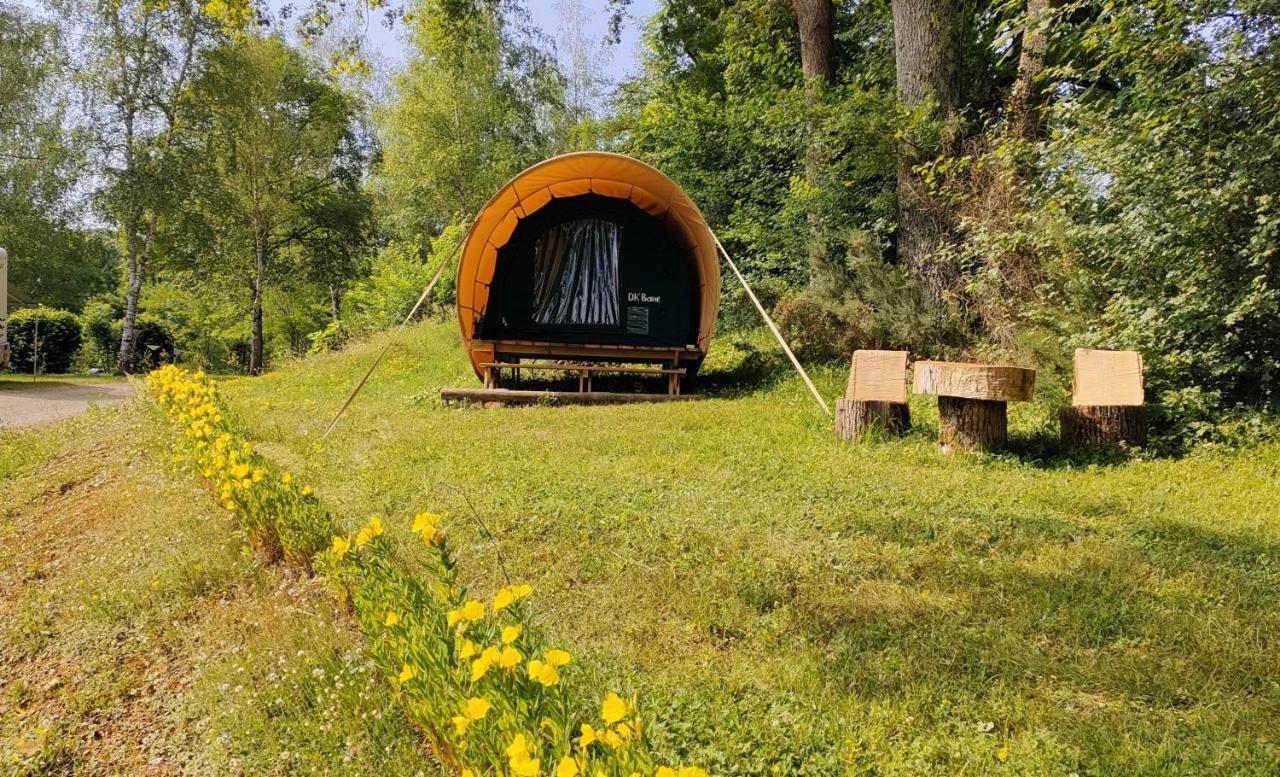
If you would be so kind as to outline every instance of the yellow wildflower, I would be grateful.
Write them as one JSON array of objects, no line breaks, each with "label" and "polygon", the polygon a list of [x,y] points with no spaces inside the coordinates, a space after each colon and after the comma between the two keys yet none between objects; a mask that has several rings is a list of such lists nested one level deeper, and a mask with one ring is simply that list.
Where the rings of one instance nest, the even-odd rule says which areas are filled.
[{"label": "yellow wildflower", "polygon": [[471,722],[467,717],[461,715],[457,715],[450,718],[455,727],[456,734],[460,737],[464,736]]},{"label": "yellow wildflower", "polygon": [[285,485],[292,483],[293,477],[290,472],[285,472],[282,476],[281,480]]},{"label": "yellow wildflower", "polygon": [[356,536],[356,546],[363,546],[375,538],[382,535],[384,530],[381,518],[375,515],[360,531]]},{"label": "yellow wildflower", "polygon": [[475,643],[468,639],[463,641],[460,651],[460,657],[463,659],[468,659],[475,655],[479,649]]},{"label": "yellow wildflower", "polygon": [[415,670],[406,663],[402,668],[401,672],[399,675],[399,680],[402,684],[413,679],[417,674]]},{"label": "yellow wildflower", "polygon": [[528,663],[528,675],[542,684],[547,687],[552,686],[559,682],[559,675],[555,667],[535,658]]},{"label": "yellow wildflower", "polygon": [[655,773],[655,777],[677,777],[676,772],[671,767],[661,766]]},{"label": "yellow wildflower", "polygon": [[520,652],[514,648],[510,647],[506,647],[501,653],[498,663],[503,669],[511,669],[518,665],[522,659]]},{"label": "yellow wildflower", "polygon": [[580,731],[579,749],[584,750],[591,744],[597,740],[597,736],[594,727],[586,723],[582,723]]},{"label": "yellow wildflower", "polygon": [[1007,745],[1000,748],[996,755],[997,759],[1002,762],[1007,762],[1009,755],[1009,751]]},{"label": "yellow wildflower", "polygon": [[412,531],[422,537],[424,541],[431,542],[437,533],[437,526],[442,517],[438,515],[426,511],[415,516],[412,526]]},{"label": "yellow wildflower", "polygon": [[304,485],[301,491],[303,496],[310,496],[313,492],[312,487],[308,485]]},{"label": "yellow wildflower", "polygon": [[556,667],[564,666],[570,663],[572,659],[571,655],[566,651],[557,649],[553,649],[544,652],[543,656],[546,662]]},{"label": "yellow wildflower", "polygon": [[681,766],[677,774],[677,777],[708,777],[707,772],[699,767],[685,766]]},{"label": "yellow wildflower", "polygon": [[332,551],[339,559],[343,558],[350,549],[351,543],[347,538],[339,536],[333,536]]},{"label": "yellow wildflower", "polygon": [[492,705],[488,700],[481,697],[470,697],[467,702],[464,709],[464,713],[467,718],[474,721],[482,719],[486,716]]},{"label": "yellow wildflower", "polygon": [[611,724],[615,723],[623,719],[627,715],[628,709],[627,703],[620,697],[616,693],[610,692],[607,696],[602,705],[602,717],[606,723]]},{"label": "yellow wildflower", "polygon": [[476,682],[483,678],[492,666],[492,660],[484,655],[482,655],[472,663],[471,670],[471,681]]},{"label": "yellow wildflower", "polygon": [[252,479],[254,483],[260,482],[265,476],[264,470],[260,468],[255,468],[252,473]]},{"label": "yellow wildflower", "polygon": [[558,764],[556,771],[556,777],[576,777],[580,774],[580,770],[576,761],[571,756],[564,756]]},{"label": "yellow wildflower", "polygon": [[501,634],[501,639],[504,644],[510,644],[519,638],[523,631],[523,627],[519,625],[512,625],[504,628]]},{"label": "yellow wildflower", "polygon": [[532,594],[533,589],[531,585],[525,584],[520,584],[510,587],[516,601],[518,601]]},{"label": "yellow wildflower", "polygon": [[472,599],[464,604],[460,611],[462,619],[470,621],[477,621],[484,618],[485,611],[483,603],[477,600]]},{"label": "yellow wildflower", "polygon": [[384,626],[389,627],[394,626],[400,622],[400,617],[393,611],[388,611],[386,615]]},{"label": "yellow wildflower", "polygon": [[449,611],[448,610],[446,617],[448,626],[453,627],[462,619],[461,609],[454,609]]},{"label": "yellow wildflower", "polygon": [[496,593],[493,600],[492,606],[493,612],[498,612],[514,603],[514,596],[510,588],[503,588]]}]

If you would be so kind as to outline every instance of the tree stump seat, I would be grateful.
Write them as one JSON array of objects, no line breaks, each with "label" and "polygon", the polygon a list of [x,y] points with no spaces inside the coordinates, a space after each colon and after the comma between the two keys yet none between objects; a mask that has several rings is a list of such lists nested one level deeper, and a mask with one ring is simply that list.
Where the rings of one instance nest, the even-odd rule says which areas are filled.
[{"label": "tree stump seat", "polygon": [[923,361],[914,365],[914,393],[937,396],[939,404],[939,449],[945,456],[960,451],[988,452],[998,449],[1007,443],[1007,403],[1011,401],[1030,401],[1034,391],[1035,370],[1016,366]]},{"label": "tree stump seat", "polygon": [[854,352],[845,398],[838,400],[836,406],[835,431],[838,439],[848,442],[858,442],[867,438],[869,434],[901,434],[910,427],[906,382],[908,353],[903,351],[859,350]]},{"label": "tree stump seat", "polygon": [[1147,418],[1144,404],[1145,398],[1142,357],[1138,352],[1089,349],[1077,349],[1074,355],[1072,405],[1061,410],[1059,418],[1062,443],[1070,447],[1125,444],[1140,447],[1147,442]]}]

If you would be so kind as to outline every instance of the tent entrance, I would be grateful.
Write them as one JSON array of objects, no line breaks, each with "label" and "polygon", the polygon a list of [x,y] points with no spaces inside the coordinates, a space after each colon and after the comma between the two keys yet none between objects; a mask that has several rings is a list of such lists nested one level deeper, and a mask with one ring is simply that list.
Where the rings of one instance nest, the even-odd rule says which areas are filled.
[{"label": "tent entrance", "polygon": [[697,342],[700,288],[693,259],[664,223],[627,200],[588,194],[553,200],[519,223],[507,244],[498,251],[487,309],[478,327],[478,337],[487,340],[533,340],[552,343],[683,347]]}]

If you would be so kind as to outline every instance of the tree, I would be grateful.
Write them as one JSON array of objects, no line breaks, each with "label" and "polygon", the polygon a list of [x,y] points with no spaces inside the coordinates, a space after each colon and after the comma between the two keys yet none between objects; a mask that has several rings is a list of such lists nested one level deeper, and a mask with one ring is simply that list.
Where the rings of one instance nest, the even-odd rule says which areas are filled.
[{"label": "tree", "polygon": [[953,273],[936,252],[953,231],[953,217],[947,206],[935,199],[916,167],[940,153],[955,153],[955,133],[943,126],[960,109],[963,93],[962,77],[966,44],[966,15],[963,0],[892,0],[897,98],[913,115],[918,127],[899,144],[897,168],[898,218],[896,245],[898,260],[912,271],[932,296],[940,301],[954,280]]},{"label": "tree", "polygon": [[178,98],[194,71],[199,50],[209,41],[214,29],[197,0],[53,0],[55,10],[77,28],[79,42],[75,66],[90,97],[90,124],[96,132],[106,184],[99,196],[103,212],[115,224],[126,268],[126,303],[117,366],[122,371],[131,370],[135,354],[135,332],[142,286],[154,248],[161,213],[180,198],[171,172],[163,164],[180,122]]},{"label": "tree", "polygon": [[395,81],[396,98],[384,121],[381,181],[395,232],[404,240],[416,234],[436,234],[452,220],[470,217],[502,184],[521,169],[545,157],[557,145],[551,134],[550,115],[559,109],[563,84],[549,59],[517,38],[519,31],[510,28],[495,1],[449,2],[442,0],[422,0],[412,9],[409,26],[411,57],[407,70]]},{"label": "tree", "polygon": [[9,249],[11,281],[43,304],[76,310],[92,295],[112,288],[118,259],[107,240],[74,222],[81,200],[79,182],[84,174],[86,137],[71,124],[71,93],[61,36],[55,25],[35,20],[17,8],[0,6],[0,107],[0,245]]},{"label": "tree", "polygon": [[[360,242],[368,208],[358,187],[365,157],[353,141],[354,101],[320,73],[316,66],[276,36],[248,38],[210,50],[204,67],[183,98],[190,126],[183,136],[183,153],[194,171],[193,196],[175,230],[188,264],[203,278],[225,278],[248,289],[251,334],[248,370],[255,375],[264,368],[264,295],[268,285],[308,275],[333,275],[335,258],[348,259]],[[316,265],[307,266],[308,250]]]}]

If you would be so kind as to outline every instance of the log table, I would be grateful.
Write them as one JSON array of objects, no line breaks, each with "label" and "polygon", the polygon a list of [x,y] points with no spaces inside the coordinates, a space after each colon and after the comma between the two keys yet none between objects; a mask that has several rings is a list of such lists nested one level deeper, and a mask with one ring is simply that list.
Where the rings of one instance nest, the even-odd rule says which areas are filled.
[{"label": "log table", "polygon": [[1029,401],[1034,394],[1035,369],[1003,365],[921,361],[914,364],[914,393],[939,396],[939,439],[941,453],[948,455],[958,450],[986,452],[997,449],[1007,443],[1007,402],[1012,401]]}]

